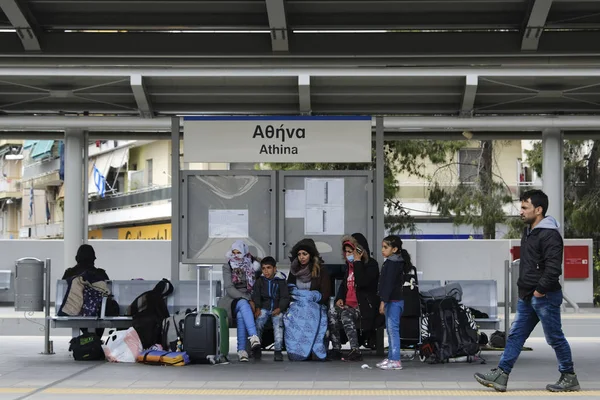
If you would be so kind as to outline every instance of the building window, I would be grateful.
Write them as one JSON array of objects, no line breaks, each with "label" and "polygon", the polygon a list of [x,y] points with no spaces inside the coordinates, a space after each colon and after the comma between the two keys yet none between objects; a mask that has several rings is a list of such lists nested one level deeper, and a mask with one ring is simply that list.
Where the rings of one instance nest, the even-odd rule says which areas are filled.
[{"label": "building window", "polygon": [[481,149],[477,148],[471,149],[463,149],[459,150],[459,179],[461,183],[474,183],[477,181],[480,161],[481,155]]}]

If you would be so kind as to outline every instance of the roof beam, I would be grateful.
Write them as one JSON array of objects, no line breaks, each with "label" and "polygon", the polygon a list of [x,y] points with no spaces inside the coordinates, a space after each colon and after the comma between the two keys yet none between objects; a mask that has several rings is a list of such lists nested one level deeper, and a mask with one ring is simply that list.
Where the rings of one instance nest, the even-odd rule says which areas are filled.
[{"label": "roof beam", "polygon": [[464,77],[471,75],[486,77],[600,77],[600,69],[596,68],[575,66],[569,67],[514,67],[472,68],[468,67],[448,68],[409,68],[379,68],[375,67],[359,68],[335,67],[312,67],[308,68],[298,67],[235,68],[219,67],[204,68],[200,67],[183,67],[171,66],[163,68],[159,67],[88,67],[84,66],[74,67],[8,67],[0,66],[0,77],[37,77],[41,76],[52,77],[115,77],[126,78],[138,74],[147,78],[196,77],[296,77],[304,74],[313,77],[429,77]]},{"label": "roof beam", "polygon": [[309,75],[299,75],[298,78],[299,100],[299,109],[301,114],[311,114],[312,110],[311,104],[310,77]]},{"label": "roof beam", "polygon": [[153,112],[149,98],[145,88],[144,81],[143,77],[139,74],[135,74],[130,77],[130,82],[133,94],[141,117],[146,118],[153,118]]},{"label": "roof beam", "polygon": [[288,29],[287,25],[284,0],[265,0],[266,4],[271,34],[272,52],[285,52],[289,51],[288,34]]},{"label": "roof beam", "polygon": [[528,21],[523,34],[521,49],[523,51],[537,51],[540,37],[543,32],[546,22],[553,0],[535,0],[528,18]]},{"label": "roof beam", "polygon": [[466,76],[466,80],[465,85],[460,113],[460,117],[472,117],[473,113],[474,106],[478,83],[478,76],[470,74]]},{"label": "roof beam", "polygon": [[32,16],[30,16],[26,9],[15,0],[0,0],[0,7],[15,30],[21,41],[23,46],[26,51],[42,51],[37,37],[35,33],[35,24]]}]

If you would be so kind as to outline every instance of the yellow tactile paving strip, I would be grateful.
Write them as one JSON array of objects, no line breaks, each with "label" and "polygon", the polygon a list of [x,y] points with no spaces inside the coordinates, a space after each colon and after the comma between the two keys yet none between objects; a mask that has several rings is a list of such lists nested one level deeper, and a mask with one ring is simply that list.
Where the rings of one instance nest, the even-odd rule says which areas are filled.
[{"label": "yellow tactile paving strip", "polygon": [[304,390],[300,389],[162,389],[114,388],[49,388],[39,393],[53,394],[98,395],[164,395],[217,396],[221,395],[232,396],[430,396],[451,397],[480,396],[484,397],[507,396],[543,397],[548,396],[570,396],[574,397],[589,396],[600,396],[600,390],[562,393],[551,393],[545,390],[518,390],[502,393],[491,390],[417,390],[387,389],[375,390],[357,389],[353,390],[349,389],[308,389]]}]

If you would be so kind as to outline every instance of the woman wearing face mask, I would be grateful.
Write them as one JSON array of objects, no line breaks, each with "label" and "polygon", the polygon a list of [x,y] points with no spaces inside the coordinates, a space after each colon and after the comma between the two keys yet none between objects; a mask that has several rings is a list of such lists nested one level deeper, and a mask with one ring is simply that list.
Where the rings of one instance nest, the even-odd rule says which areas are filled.
[{"label": "woman wearing face mask", "polygon": [[290,291],[291,302],[288,310],[284,316],[284,324],[285,328],[284,337],[288,358],[293,361],[298,361],[310,359],[325,360],[326,356],[325,336],[327,329],[327,312],[326,307],[331,291],[330,277],[322,263],[314,241],[310,239],[303,239],[294,246],[291,253],[292,261],[288,278],[288,284]]},{"label": "woman wearing face mask", "polygon": [[249,252],[248,247],[243,241],[239,240],[234,242],[230,250],[226,254],[227,261],[223,266],[223,282],[226,295],[219,300],[218,306],[227,310],[228,315],[229,327],[233,327],[237,322],[237,346],[239,361],[243,362],[247,362],[249,357],[246,348],[246,344],[249,339],[252,351],[258,351],[261,345],[257,332],[251,302],[251,296],[252,290],[256,277],[256,272],[260,270],[260,264]]},{"label": "woman wearing face mask", "polygon": [[[342,359],[346,361],[362,361],[362,355],[360,351],[359,333],[363,338],[376,328],[376,322],[380,300],[377,294],[379,275],[379,267],[377,261],[369,256],[370,250],[366,238],[360,233],[356,233],[351,236],[344,236],[342,240],[343,256],[348,267],[347,271],[339,289],[334,308],[329,311],[329,327],[332,350],[330,354],[330,359]],[[342,357],[341,350],[341,336],[342,328],[352,348],[349,353]]]}]

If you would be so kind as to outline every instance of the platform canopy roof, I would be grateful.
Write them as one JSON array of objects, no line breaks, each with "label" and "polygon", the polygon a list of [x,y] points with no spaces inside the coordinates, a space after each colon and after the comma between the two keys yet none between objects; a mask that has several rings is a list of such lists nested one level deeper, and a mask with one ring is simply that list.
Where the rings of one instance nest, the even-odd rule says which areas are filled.
[{"label": "platform canopy roof", "polygon": [[0,116],[55,115],[97,115],[154,117],[189,114],[351,114],[428,116],[531,115],[600,115],[600,1],[568,0],[373,0],[365,1],[331,0],[0,0]]}]

